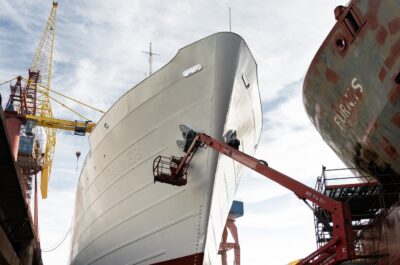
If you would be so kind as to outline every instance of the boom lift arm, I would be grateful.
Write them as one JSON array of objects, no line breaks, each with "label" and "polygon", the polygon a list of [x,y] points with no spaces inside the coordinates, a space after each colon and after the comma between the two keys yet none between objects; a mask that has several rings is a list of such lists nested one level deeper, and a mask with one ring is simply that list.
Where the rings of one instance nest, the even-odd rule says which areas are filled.
[{"label": "boom lift arm", "polygon": [[203,133],[197,133],[192,130],[192,136],[187,137],[189,142],[185,145],[190,147],[184,149],[186,152],[183,157],[174,157],[168,158],[160,156],[155,159],[153,165],[153,172],[155,181],[167,183],[180,186],[185,185],[187,181],[186,177],[189,164],[199,147],[207,146],[220,153],[225,155],[268,178],[292,191],[301,199],[305,201],[310,201],[331,213],[333,226],[331,227],[333,235],[332,240],[302,260],[297,264],[337,264],[343,261],[355,259],[355,253],[351,215],[348,205],[344,202],[340,202],[332,199],[309,187],[270,167],[263,161],[259,160],[244,153],[229,145],[219,141]]}]

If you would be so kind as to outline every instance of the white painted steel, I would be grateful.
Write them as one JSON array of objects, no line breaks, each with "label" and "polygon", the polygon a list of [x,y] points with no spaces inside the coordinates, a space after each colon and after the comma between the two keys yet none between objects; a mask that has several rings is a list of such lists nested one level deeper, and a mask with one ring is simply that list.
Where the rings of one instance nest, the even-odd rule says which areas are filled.
[{"label": "white painted steel", "polygon": [[[185,124],[219,139],[230,129],[235,130],[241,143],[240,150],[253,155],[260,136],[262,117],[255,62],[243,39],[234,33],[218,33],[182,48],[168,64],[122,96],[100,120],[90,137],[91,150],[86,159],[80,178],[77,191],[70,260],[73,265],[90,264],[150,264],[198,253],[205,253],[204,264],[212,264],[215,258],[227,215],[240,178],[241,166],[226,158],[220,156],[210,149],[199,150],[193,160],[189,169],[187,186],[178,187],[160,183],[153,183],[152,164],[155,157],[159,155],[169,156],[183,154],[175,143],[181,136],[179,125]],[[187,77],[182,76],[183,71],[198,64],[202,66],[201,70]],[[242,78],[244,72],[251,85],[247,89]]]}]

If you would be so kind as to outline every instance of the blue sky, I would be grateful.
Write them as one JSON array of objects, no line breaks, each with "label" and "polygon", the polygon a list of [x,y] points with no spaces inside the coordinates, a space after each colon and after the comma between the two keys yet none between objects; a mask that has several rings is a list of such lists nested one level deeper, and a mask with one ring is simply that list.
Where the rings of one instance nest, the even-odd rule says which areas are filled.
[{"label": "blue sky", "polygon": [[[232,29],[246,40],[258,64],[259,83],[263,106],[264,128],[257,157],[267,160],[271,166],[295,178],[308,185],[313,186],[316,178],[320,173],[322,164],[331,169],[344,166],[323,141],[306,116],[302,103],[302,82],[311,60],[335,21],[333,11],[336,6],[348,2],[336,0],[284,0],[278,1],[234,0],[185,1],[89,0],[85,1],[60,0],[58,9],[54,58],[53,89],[74,97],[105,110],[124,93],[142,80],[148,70],[147,59],[142,52],[152,41],[154,51],[161,55],[154,58],[154,70],[160,68],[172,58],[179,48],[213,33],[228,30],[228,6],[232,8]],[[245,216],[237,221],[239,229],[242,253],[242,264],[285,264],[294,259],[304,257],[315,249],[312,213],[290,192],[254,173],[246,170],[236,196],[245,202]],[[0,0],[0,83],[16,76],[26,74],[51,7],[51,1],[45,0],[26,1],[22,0]],[[79,162],[80,167],[88,150],[87,137],[79,137],[58,133],[58,142],[51,180],[49,198],[41,203],[40,227],[42,248],[46,249],[61,239],[69,229],[72,217],[74,194],[79,173],[76,169],[75,151],[79,150],[83,153]],[[66,242],[53,252],[43,254],[44,264],[67,264],[69,249],[69,237]],[[56,117],[76,119],[74,115],[53,104]],[[100,115],[68,102],[69,106],[77,108],[95,121]],[[0,90],[4,99],[8,92],[8,86],[1,86]]]}]

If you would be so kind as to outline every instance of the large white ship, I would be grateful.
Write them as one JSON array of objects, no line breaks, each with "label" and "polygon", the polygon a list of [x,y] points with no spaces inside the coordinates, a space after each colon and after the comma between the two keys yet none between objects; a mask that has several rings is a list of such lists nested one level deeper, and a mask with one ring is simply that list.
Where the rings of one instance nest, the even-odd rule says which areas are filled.
[{"label": "large white ship", "polygon": [[184,154],[175,142],[182,136],[178,126],[184,124],[221,140],[228,131],[235,131],[240,142],[240,150],[251,155],[255,152],[260,136],[262,124],[262,115],[257,77],[257,66],[251,53],[244,40],[236,34],[226,32],[215,34],[182,48],[168,64],[130,90],[117,101],[100,120],[90,137],[90,151],[86,159],[80,178],[77,190],[70,262],[74,265],[165,264],[214,264],[229,210],[241,176],[241,165],[209,149],[199,151],[191,163],[186,186],[180,187],[154,181],[152,169],[154,159],[159,155],[169,156]]}]

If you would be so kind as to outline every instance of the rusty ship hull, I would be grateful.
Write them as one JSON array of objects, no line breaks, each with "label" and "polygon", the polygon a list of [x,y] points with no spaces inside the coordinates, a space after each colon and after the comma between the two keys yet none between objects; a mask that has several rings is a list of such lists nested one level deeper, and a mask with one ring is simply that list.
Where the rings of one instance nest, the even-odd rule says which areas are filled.
[{"label": "rusty ship hull", "polygon": [[[308,116],[325,141],[348,167],[357,169],[359,175],[367,176],[364,181],[377,181],[383,185],[390,185],[392,193],[399,198],[400,169],[400,16],[400,1],[393,1],[367,0],[363,1],[351,1],[346,7],[340,6],[335,9],[336,23],[315,56],[305,77],[303,89],[303,101]],[[398,199],[393,201],[361,236],[364,237],[364,249],[371,254],[380,243],[380,250],[387,253],[389,258],[379,264],[400,264],[400,234],[400,203]]]}]

